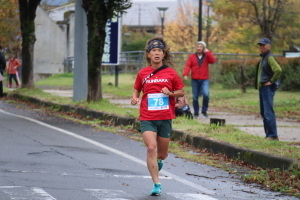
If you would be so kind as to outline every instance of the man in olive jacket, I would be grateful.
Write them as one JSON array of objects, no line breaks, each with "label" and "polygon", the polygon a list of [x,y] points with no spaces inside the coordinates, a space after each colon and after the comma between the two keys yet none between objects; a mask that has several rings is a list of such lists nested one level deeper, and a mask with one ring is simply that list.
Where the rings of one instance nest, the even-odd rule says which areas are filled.
[{"label": "man in olive jacket", "polygon": [[271,41],[267,38],[263,38],[258,42],[259,48],[261,52],[261,59],[257,66],[257,69],[255,85],[259,92],[260,108],[260,112],[263,119],[264,129],[266,135],[266,139],[273,140],[278,140],[277,127],[276,122],[276,118],[275,113],[273,107],[274,96],[279,84],[278,79],[280,77],[282,70],[280,66],[275,59],[271,52]]}]

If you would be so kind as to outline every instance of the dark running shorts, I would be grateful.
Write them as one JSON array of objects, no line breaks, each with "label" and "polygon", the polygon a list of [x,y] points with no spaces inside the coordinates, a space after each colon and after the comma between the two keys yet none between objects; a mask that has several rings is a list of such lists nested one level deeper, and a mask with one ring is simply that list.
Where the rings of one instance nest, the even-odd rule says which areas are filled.
[{"label": "dark running shorts", "polygon": [[171,133],[172,129],[172,120],[154,120],[150,121],[140,121],[141,130],[141,134],[142,133],[146,131],[151,131],[156,132],[158,136],[165,138],[170,138]]}]

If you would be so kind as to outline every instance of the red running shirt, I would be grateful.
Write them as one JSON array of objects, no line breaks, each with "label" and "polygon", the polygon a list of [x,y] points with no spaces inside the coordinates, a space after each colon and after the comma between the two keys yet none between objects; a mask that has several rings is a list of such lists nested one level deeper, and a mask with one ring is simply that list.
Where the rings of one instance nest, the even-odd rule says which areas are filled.
[{"label": "red running shirt", "polygon": [[171,96],[166,96],[164,100],[168,101],[164,103],[168,105],[168,108],[164,107],[165,108],[158,108],[158,109],[151,107],[152,104],[150,100],[153,94],[161,93],[162,87],[167,87],[171,91],[179,90],[183,88],[184,84],[181,79],[173,68],[169,67],[162,70],[158,72],[151,77],[142,85],[143,80],[151,73],[155,70],[149,66],[140,70],[136,78],[134,86],[135,89],[143,92],[142,98],[140,106],[140,115],[139,119],[143,121],[144,120],[167,120],[175,118],[175,98]]}]

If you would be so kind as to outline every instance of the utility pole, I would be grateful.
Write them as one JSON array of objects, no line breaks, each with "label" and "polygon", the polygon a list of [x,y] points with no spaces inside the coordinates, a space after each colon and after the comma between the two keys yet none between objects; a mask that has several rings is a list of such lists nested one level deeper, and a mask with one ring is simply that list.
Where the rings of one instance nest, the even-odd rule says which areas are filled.
[{"label": "utility pole", "polygon": [[88,66],[87,47],[88,35],[87,22],[86,15],[84,10],[81,6],[81,0],[76,0],[75,5],[75,33],[74,56],[74,69],[73,92],[73,101],[80,101],[85,100],[87,99],[88,79]]}]

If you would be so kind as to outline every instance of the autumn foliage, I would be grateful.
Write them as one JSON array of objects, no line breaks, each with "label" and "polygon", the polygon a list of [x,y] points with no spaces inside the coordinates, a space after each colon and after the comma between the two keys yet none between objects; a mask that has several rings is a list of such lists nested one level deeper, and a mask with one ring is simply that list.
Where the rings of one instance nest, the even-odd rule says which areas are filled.
[{"label": "autumn foliage", "polygon": [[0,0],[0,43],[4,48],[8,48],[6,50],[10,51],[14,53],[20,53],[21,43],[20,28],[19,16],[18,1],[14,0]]},{"label": "autumn foliage", "polygon": [[[258,40],[263,37],[268,37],[273,41],[272,49],[274,53],[281,53],[291,47],[300,45],[300,21],[299,14],[300,0],[218,0],[210,2],[211,11],[208,18],[206,6],[203,7],[202,18],[202,37],[205,42],[209,43],[209,49],[218,53],[259,53],[256,45]],[[189,52],[194,51],[194,45],[198,37],[198,20],[199,18],[198,1],[179,0],[179,5],[176,14],[177,18],[172,21],[166,21],[164,35],[171,46],[172,51],[185,52]],[[201,4],[208,5],[207,1],[203,0]],[[212,20],[211,26],[207,26],[207,22]],[[206,36],[209,31],[209,37]]]},{"label": "autumn foliage", "polygon": [[194,51],[196,42],[198,37],[198,28],[197,24],[198,24],[196,16],[198,12],[198,9],[193,2],[189,1],[185,1],[181,0],[180,2],[179,0],[179,5],[176,12],[177,18],[174,20],[168,23],[165,27],[164,36],[166,39],[172,50],[172,51],[177,52],[189,52]]}]

